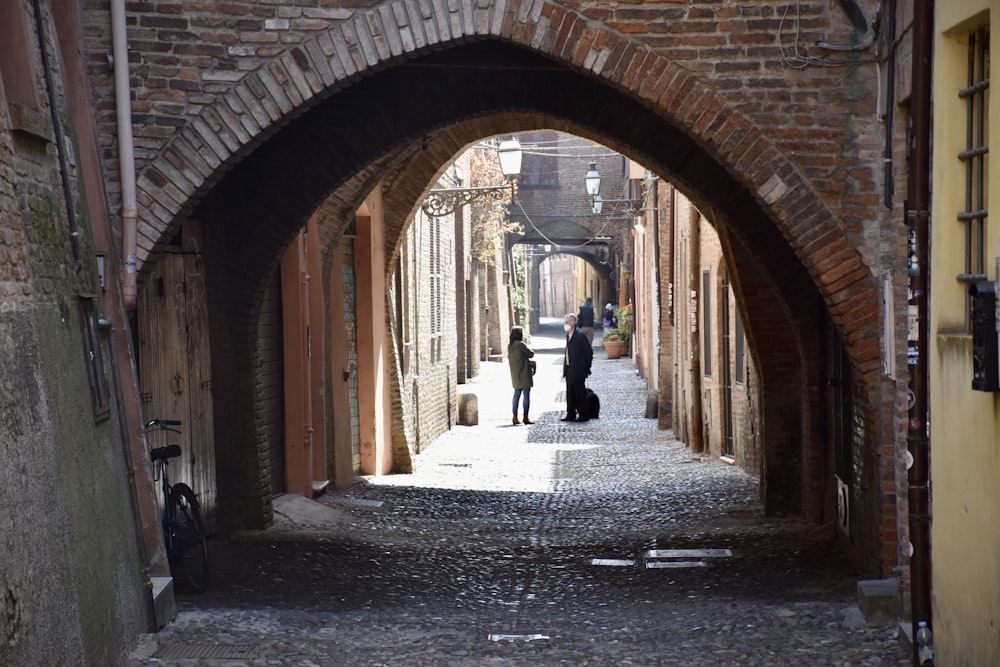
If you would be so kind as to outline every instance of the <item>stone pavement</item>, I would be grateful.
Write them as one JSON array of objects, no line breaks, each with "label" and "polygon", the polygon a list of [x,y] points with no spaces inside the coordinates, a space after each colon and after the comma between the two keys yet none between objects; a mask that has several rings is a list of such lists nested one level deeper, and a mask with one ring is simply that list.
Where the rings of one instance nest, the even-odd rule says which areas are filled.
[{"label": "stone pavement", "polygon": [[902,666],[911,664],[895,624],[873,625],[864,622],[855,602],[858,576],[828,539],[830,533],[794,520],[763,517],[758,500],[758,481],[731,466],[693,454],[650,419],[644,419],[646,389],[628,359],[608,360],[596,341],[594,372],[589,384],[602,398],[601,418],[582,424],[562,422],[561,330],[547,329],[533,339],[540,365],[532,398],[532,426],[511,426],[509,377],[505,364],[490,363],[468,388],[478,393],[479,425],[455,427],[417,457],[414,475],[359,478],[352,490],[328,492],[315,501],[286,495],[275,500],[276,521],[270,529],[210,543],[215,570],[212,588],[201,596],[178,591],[179,615],[159,633],[144,637],[131,653],[132,667],[411,665],[471,666],[630,665],[737,666]]}]

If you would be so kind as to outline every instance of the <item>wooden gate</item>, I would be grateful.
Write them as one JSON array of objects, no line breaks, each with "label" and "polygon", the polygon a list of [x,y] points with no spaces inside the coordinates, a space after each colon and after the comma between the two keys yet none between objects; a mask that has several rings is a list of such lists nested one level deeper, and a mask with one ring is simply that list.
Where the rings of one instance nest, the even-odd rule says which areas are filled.
[{"label": "wooden gate", "polygon": [[215,530],[217,487],[213,432],[212,392],[206,296],[200,255],[193,253],[167,253],[157,261],[152,273],[144,283],[138,304],[139,374],[145,421],[154,418],[181,420],[180,434],[150,433],[150,445],[180,444],[183,457],[171,461],[171,481],[188,483],[200,498],[204,518],[210,532]]}]

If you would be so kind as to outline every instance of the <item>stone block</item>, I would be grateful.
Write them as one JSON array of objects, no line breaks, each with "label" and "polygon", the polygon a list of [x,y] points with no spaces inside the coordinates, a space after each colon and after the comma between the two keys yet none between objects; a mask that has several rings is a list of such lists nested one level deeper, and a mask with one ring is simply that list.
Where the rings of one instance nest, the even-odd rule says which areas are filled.
[{"label": "stone block", "polygon": [[476,394],[472,393],[460,393],[458,396],[458,424],[467,426],[478,425],[479,423],[478,398]]},{"label": "stone block", "polygon": [[646,402],[644,418],[655,419],[659,416],[658,390],[654,388],[647,392]]},{"label": "stone block", "polygon": [[155,617],[157,629],[162,628],[175,617],[178,611],[174,596],[173,577],[164,577],[152,576],[150,580],[152,587],[151,593],[153,597]]},{"label": "stone block", "polygon": [[866,621],[870,623],[880,623],[896,621],[898,617],[899,606],[898,601],[899,596],[898,579],[894,578],[874,580],[860,580],[857,585],[858,605]]}]

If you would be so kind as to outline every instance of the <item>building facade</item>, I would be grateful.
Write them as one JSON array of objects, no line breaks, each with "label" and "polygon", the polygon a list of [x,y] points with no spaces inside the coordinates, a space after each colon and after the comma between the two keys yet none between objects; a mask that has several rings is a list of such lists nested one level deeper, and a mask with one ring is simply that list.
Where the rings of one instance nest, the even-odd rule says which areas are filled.
[{"label": "building facade", "polygon": [[935,656],[939,665],[994,664],[1000,657],[1000,569],[993,555],[1000,547],[1000,518],[996,480],[1000,472],[1000,409],[997,359],[996,294],[1000,231],[989,214],[990,203],[1000,196],[995,174],[991,171],[988,138],[996,114],[989,85],[991,16],[1000,9],[996,2],[962,0],[934,5],[932,30],[932,111],[929,248],[930,287],[928,352],[929,388],[931,599]]}]

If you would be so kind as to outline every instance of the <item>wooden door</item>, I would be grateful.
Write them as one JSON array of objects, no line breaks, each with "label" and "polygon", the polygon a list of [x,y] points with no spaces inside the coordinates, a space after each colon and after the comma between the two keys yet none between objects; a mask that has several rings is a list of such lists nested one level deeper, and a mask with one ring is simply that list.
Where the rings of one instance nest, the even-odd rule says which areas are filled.
[{"label": "wooden door", "polygon": [[164,254],[156,264],[151,275],[145,281],[138,305],[139,373],[145,421],[154,418],[181,420],[180,434],[151,434],[150,445],[180,444],[183,456],[170,462],[171,481],[188,483],[201,500],[203,517],[211,531],[215,526],[217,492],[213,432],[212,393],[206,295],[200,256],[194,253]]}]

